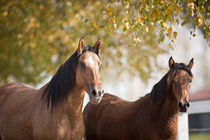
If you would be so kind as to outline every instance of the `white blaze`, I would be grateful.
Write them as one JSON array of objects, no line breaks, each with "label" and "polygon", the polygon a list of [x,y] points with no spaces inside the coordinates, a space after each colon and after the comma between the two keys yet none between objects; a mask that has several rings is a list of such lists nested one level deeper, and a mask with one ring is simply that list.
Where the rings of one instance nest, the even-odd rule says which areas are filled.
[{"label": "white blaze", "polygon": [[94,66],[94,62],[91,56],[89,56],[89,61],[92,66]]}]

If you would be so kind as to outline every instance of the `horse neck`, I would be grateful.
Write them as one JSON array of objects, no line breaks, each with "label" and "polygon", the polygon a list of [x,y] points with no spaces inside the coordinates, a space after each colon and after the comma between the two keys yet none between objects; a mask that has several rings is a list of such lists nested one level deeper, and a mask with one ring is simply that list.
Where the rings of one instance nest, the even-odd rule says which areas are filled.
[{"label": "horse neck", "polygon": [[78,117],[77,116],[82,114],[82,109],[84,97],[84,93],[85,93],[84,89],[80,87],[77,85],[75,85],[71,91],[72,92],[68,94],[67,98],[64,102],[59,104],[56,108],[55,110],[60,113],[65,114],[68,116],[74,117]]},{"label": "horse neck", "polygon": [[64,107],[68,113],[69,113],[81,114],[84,98],[84,93],[85,93],[84,89],[76,85],[77,86],[74,86],[73,90],[72,90],[67,99],[67,101],[64,105]]},{"label": "horse neck", "polygon": [[157,109],[161,112],[159,113],[167,114],[169,115],[165,115],[169,117],[170,117],[178,113],[179,112],[178,110],[177,101],[175,97],[174,98],[173,93],[174,92],[170,91],[166,94],[166,96],[162,101],[158,102],[156,106],[158,106],[155,108],[159,108]]},{"label": "horse neck", "polygon": [[162,101],[158,102],[157,103],[152,105],[152,119],[156,121],[153,122],[156,123],[156,127],[157,126],[163,130],[168,131],[169,129],[170,133],[172,130],[175,135],[177,131],[177,128],[178,118],[179,112],[177,104],[177,101],[175,97],[173,97],[173,95],[172,91],[169,91],[166,96]]}]

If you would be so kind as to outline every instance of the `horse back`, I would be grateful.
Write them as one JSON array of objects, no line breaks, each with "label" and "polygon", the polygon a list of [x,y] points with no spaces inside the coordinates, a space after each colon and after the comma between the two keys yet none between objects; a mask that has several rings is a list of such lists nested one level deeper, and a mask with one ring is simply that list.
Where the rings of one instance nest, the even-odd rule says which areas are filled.
[{"label": "horse back", "polygon": [[[32,129],[31,130],[32,125],[31,121],[31,117],[33,113],[36,100],[34,97],[36,92],[36,90],[28,87],[23,84],[17,83],[11,83],[0,87],[0,134],[1,136],[6,138],[7,139],[14,139],[12,138],[18,139],[18,137],[28,137],[23,135],[32,134]],[[28,133],[28,131],[31,131],[31,133]]]},{"label": "horse back", "polygon": [[[14,105],[15,101],[16,100],[20,100],[29,99],[33,96],[31,96],[36,90],[29,87],[23,84],[19,83],[9,83],[11,84],[7,84],[1,87],[0,88],[0,106],[4,105],[2,104],[4,103],[8,100],[9,100],[14,97],[16,99],[13,101],[12,102]],[[22,96],[20,97],[18,99],[18,96]]]}]

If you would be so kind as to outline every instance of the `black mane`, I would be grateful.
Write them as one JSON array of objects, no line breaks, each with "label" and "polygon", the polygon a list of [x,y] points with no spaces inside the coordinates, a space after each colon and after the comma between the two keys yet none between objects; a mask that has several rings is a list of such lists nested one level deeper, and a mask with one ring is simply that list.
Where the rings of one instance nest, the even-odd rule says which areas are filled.
[{"label": "black mane", "polygon": [[[78,61],[79,57],[77,57],[77,51],[73,53],[73,54],[69,59],[65,61],[65,63],[60,66],[56,73],[52,78],[49,83],[44,90],[42,97],[43,102],[47,104],[47,107],[48,109],[51,104],[51,109],[52,109],[60,102],[64,101],[69,93],[71,93],[71,91],[75,85],[76,81],[76,69],[78,65]],[[88,51],[92,51],[92,52],[96,53],[96,51],[93,47],[89,46],[86,46],[83,50],[82,54]]]},{"label": "black mane", "polygon": [[170,69],[163,77],[160,81],[153,86],[151,93],[150,92],[152,102],[155,103],[159,101],[162,101],[164,99],[168,92],[170,85],[170,84],[167,79],[168,79],[170,75],[172,79],[174,75],[177,71],[178,70],[182,69],[183,70],[187,71],[190,76],[193,77],[193,75],[190,69],[183,63],[176,63],[173,69]]}]

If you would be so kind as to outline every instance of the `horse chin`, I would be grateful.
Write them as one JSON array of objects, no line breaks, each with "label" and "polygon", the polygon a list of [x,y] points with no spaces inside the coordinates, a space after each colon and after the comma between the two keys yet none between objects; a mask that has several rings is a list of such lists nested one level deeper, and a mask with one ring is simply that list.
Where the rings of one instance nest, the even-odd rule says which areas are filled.
[{"label": "horse chin", "polygon": [[101,100],[101,97],[92,97],[94,98],[90,98],[90,103],[95,104],[99,104]]},{"label": "horse chin", "polygon": [[187,112],[187,108],[179,108],[179,111],[183,113]]}]

